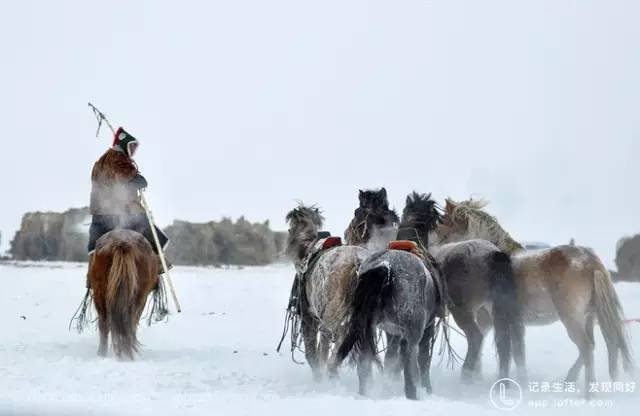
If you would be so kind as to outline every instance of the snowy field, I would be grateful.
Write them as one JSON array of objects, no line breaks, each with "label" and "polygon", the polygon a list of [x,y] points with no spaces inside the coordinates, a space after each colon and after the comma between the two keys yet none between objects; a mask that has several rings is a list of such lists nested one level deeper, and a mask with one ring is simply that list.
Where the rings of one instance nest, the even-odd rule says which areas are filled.
[{"label": "snowy field", "polygon": [[[388,380],[377,374],[372,398],[357,397],[357,379],[354,370],[344,368],[339,381],[316,384],[312,380],[309,368],[292,362],[288,353],[276,354],[275,347],[279,339],[293,271],[288,265],[236,270],[176,268],[173,275],[184,313],[171,316],[168,322],[140,328],[139,337],[143,345],[142,354],[133,363],[97,358],[97,330],[89,330],[82,334],[67,331],[69,319],[83,296],[85,266],[74,264],[13,264],[0,267],[0,415],[296,415],[474,415],[503,413],[491,406],[488,393],[497,370],[492,341],[488,341],[483,352],[484,380],[472,386],[459,385],[459,368],[452,370],[442,366],[433,370],[434,396],[423,396],[419,402],[405,401],[401,380]],[[515,414],[599,414],[636,415],[640,404],[639,388],[635,393],[600,393],[592,407],[579,401],[581,396],[568,393],[527,393],[524,385],[525,398]],[[560,382],[578,354],[559,323],[547,327],[527,328],[528,367],[531,381]],[[617,288],[629,318],[640,318],[640,284],[618,284]],[[601,335],[596,333],[596,374],[599,381],[608,381],[606,353]],[[547,409],[535,408],[530,400],[547,401],[551,407],[570,402],[564,399],[575,399],[577,408]],[[640,323],[630,323],[628,327],[632,335],[634,350],[640,352]],[[467,345],[462,337],[454,334],[454,346],[463,354]]]}]

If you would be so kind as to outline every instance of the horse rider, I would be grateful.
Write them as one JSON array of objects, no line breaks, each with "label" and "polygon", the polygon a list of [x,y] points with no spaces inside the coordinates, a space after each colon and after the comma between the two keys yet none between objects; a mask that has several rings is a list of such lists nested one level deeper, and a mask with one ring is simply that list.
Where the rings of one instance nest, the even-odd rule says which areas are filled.
[{"label": "horse rider", "polygon": [[[92,220],[89,232],[89,271],[97,241],[101,236],[114,229],[128,229],[139,232],[148,240],[157,255],[158,249],[155,243],[149,221],[141,202],[139,191],[147,187],[148,183],[145,178],[141,175],[133,158],[139,146],[139,141],[120,126],[115,133],[112,145],[94,164],[91,176],[92,184],[90,203],[90,212],[92,216]],[[160,229],[156,227],[157,235],[163,250],[169,241],[167,237]],[[91,287],[87,274],[87,288]]]}]

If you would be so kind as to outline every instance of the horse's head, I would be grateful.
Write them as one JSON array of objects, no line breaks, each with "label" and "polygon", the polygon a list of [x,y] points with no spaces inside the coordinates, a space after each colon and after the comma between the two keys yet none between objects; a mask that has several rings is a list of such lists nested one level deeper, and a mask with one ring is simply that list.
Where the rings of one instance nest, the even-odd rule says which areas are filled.
[{"label": "horse's head", "polygon": [[446,198],[445,203],[444,213],[441,217],[440,223],[435,231],[434,242],[442,244],[476,238],[468,235],[469,216],[473,215],[470,210],[458,210],[461,203],[453,201],[451,198]]},{"label": "horse's head", "polygon": [[[345,233],[345,239],[348,245],[360,245],[369,243],[373,240],[383,239],[388,241],[394,237],[386,237],[386,234],[395,234],[396,226],[399,220],[395,211],[389,208],[389,204],[386,190],[384,187],[378,190],[359,190],[359,207],[355,210],[353,219],[349,227]],[[391,233],[387,233],[386,230],[391,230]]]},{"label": "horse's head", "polygon": [[440,243],[444,243],[474,239],[482,239],[490,241],[504,251],[510,253],[524,248],[516,241],[501,227],[496,218],[483,210],[489,204],[483,200],[477,200],[471,199],[463,201],[457,202],[447,197],[444,216],[442,218],[442,224],[438,227],[437,234]]},{"label": "horse's head", "polygon": [[398,234],[398,239],[403,239],[415,241],[417,240],[424,245],[428,245],[429,234],[436,231],[441,221],[441,214],[436,202],[431,198],[431,194],[421,194],[414,191],[407,196]]},{"label": "horse's head", "polygon": [[322,227],[324,219],[321,214],[320,210],[315,205],[307,206],[300,204],[286,215],[286,220],[289,225],[287,247],[287,253],[295,261],[299,261],[303,259],[308,251],[317,239],[318,232]]},{"label": "horse's head", "polygon": [[378,190],[359,190],[359,198],[360,208],[367,209],[388,209],[389,202],[388,201],[387,190],[383,187]]}]

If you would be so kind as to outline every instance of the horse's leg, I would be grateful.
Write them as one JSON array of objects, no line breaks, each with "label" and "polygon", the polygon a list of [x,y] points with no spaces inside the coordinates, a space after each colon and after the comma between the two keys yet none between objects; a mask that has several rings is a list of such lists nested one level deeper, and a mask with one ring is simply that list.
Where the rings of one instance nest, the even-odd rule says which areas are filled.
[{"label": "horse's leg", "polygon": [[435,322],[428,325],[420,342],[419,347],[419,355],[418,359],[421,377],[422,381],[422,385],[426,390],[428,394],[432,394],[432,388],[430,376],[430,370],[433,352],[432,349],[432,341],[435,334]]},{"label": "horse's leg", "polygon": [[371,378],[372,368],[372,356],[367,352],[363,352],[360,356],[358,360],[357,371],[359,379],[359,395],[367,395],[368,387],[369,382]]},{"label": "horse's leg", "polygon": [[99,341],[99,348],[97,354],[100,356],[105,357],[108,351],[108,347],[109,327],[107,317],[107,313],[106,300],[103,291],[94,291],[94,304],[98,315]]},{"label": "horse's leg", "polygon": [[511,344],[511,348],[513,357],[516,367],[518,382],[526,384],[528,380],[528,377],[526,365],[526,356],[525,349],[524,334],[523,337],[512,336]]},{"label": "horse's leg", "polygon": [[386,332],[387,342],[387,348],[385,353],[384,364],[384,369],[385,373],[393,377],[398,376],[401,369],[400,365],[399,356],[400,343],[401,339],[399,336],[396,336]]},{"label": "horse's leg", "polygon": [[405,385],[405,394],[408,399],[417,400],[417,390],[416,385],[419,378],[418,351],[417,343],[410,343],[406,340],[402,340],[400,345],[402,361],[403,361]]},{"label": "horse's leg", "polygon": [[100,337],[99,348],[97,354],[102,357],[106,357],[108,350],[108,341],[109,329],[106,317],[100,316],[98,320],[98,324]]},{"label": "horse's leg", "polygon": [[594,345],[592,323],[587,323],[594,318],[573,316],[560,312],[561,318],[567,330],[569,336],[578,348],[580,356],[571,368],[567,376],[567,380],[575,380],[582,364],[585,366],[585,388],[586,396],[590,397],[589,386],[595,379],[593,364],[594,358]]},{"label": "horse's leg", "polygon": [[576,382],[578,378],[580,371],[581,370],[584,363],[582,357],[583,356],[579,354],[578,358],[576,360],[572,366],[569,370],[565,379],[565,382]]},{"label": "horse's leg", "polygon": [[476,320],[478,327],[482,333],[483,337],[487,335],[493,327],[494,324],[493,319],[491,312],[486,308],[488,307],[482,306],[476,314]]},{"label": "horse's leg", "polygon": [[475,321],[473,314],[471,312],[455,306],[451,311],[455,321],[465,334],[467,339],[468,345],[467,351],[462,369],[461,379],[463,383],[467,384],[472,382],[474,373],[475,373],[479,359],[479,354],[481,350],[483,340],[483,336]]},{"label": "horse's leg", "polygon": [[[580,353],[572,367],[570,369],[565,379],[565,382],[573,382],[577,381],[580,371],[585,363],[581,354]],[[589,337],[593,340],[594,338],[594,316],[588,316],[586,322],[586,331]]]},{"label": "horse's leg", "polygon": [[[483,306],[477,311],[475,321],[478,328],[479,329],[483,339],[490,332],[494,325],[492,313],[488,308]],[[481,377],[482,373],[482,360],[478,359],[474,368],[474,375]]]},{"label": "horse's leg", "polygon": [[318,335],[318,322],[311,316],[304,313],[301,324],[305,349],[305,357],[312,370],[313,376],[315,381],[320,381],[322,377],[318,365],[318,355],[317,351]]},{"label": "horse's leg", "polygon": [[[331,347],[332,339],[331,334],[325,331],[320,330],[320,334],[318,354],[318,363],[319,371],[326,372],[328,368],[329,356],[329,352]],[[336,371],[331,371],[331,377],[337,376],[337,367],[333,369]]]}]

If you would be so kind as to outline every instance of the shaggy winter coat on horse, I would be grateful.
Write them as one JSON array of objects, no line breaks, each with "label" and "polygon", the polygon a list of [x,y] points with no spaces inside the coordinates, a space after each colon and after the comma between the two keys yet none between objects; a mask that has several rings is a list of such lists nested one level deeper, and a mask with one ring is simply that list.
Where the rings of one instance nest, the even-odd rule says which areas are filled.
[{"label": "shaggy winter coat on horse", "polygon": [[[361,394],[366,394],[372,362],[378,362],[376,347],[376,329],[381,329],[387,334],[388,346],[385,361],[385,370],[404,369],[405,394],[408,399],[417,399],[416,383],[420,381],[427,392],[431,392],[430,368],[437,323],[445,318],[446,302],[445,288],[436,264],[424,249],[422,240],[435,225],[424,220],[425,213],[407,213],[406,208],[399,229],[408,231],[406,241],[394,241],[382,250],[368,251],[368,255],[358,271],[358,282],[351,305],[352,315],[348,335],[338,349],[336,363],[342,362],[353,349],[357,358]],[[397,215],[389,209],[385,189],[378,191],[360,191],[360,205],[346,234],[358,239],[359,243],[367,246],[368,240],[378,234],[376,230],[380,227],[388,227],[390,218],[397,219]]]},{"label": "shaggy winter coat on horse", "polygon": [[[332,342],[340,343],[346,334],[345,322],[349,322],[351,314],[350,305],[357,282],[357,271],[366,254],[364,248],[353,246],[338,246],[326,249],[318,245],[322,242],[318,234],[324,220],[317,208],[301,205],[288,213],[286,218],[289,225],[287,252],[296,267],[296,283],[300,288],[298,313],[301,319],[301,326],[306,359],[312,369],[315,380],[321,379],[327,369],[330,349]],[[333,370],[331,375],[336,375]]]},{"label": "shaggy winter coat on horse", "polygon": [[[95,257],[90,266],[89,275],[93,292],[93,301],[98,314],[98,324],[100,335],[99,355],[105,356],[108,348],[108,338],[111,333],[113,350],[117,358],[132,360],[140,345],[136,337],[137,327],[146,303],[148,295],[153,292],[153,305],[149,313],[149,323],[153,320],[162,320],[167,314],[166,301],[161,280],[158,276],[158,267],[151,247],[144,237],[138,233],[128,230],[119,229],[107,233],[97,241]],[[86,320],[80,318],[79,329],[86,325]]]},{"label": "shaggy winter coat on horse", "polygon": [[[473,240],[441,246],[430,245],[429,234],[437,229],[441,220],[441,215],[434,200],[428,195],[415,192],[408,196],[403,213],[403,220],[415,223],[413,227],[404,226],[399,230],[398,238],[410,239],[417,238],[423,246],[429,244],[425,259],[429,268],[433,273],[442,272],[448,295],[448,305],[456,322],[465,333],[468,344],[467,352],[462,370],[462,380],[467,383],[480,371],[479,358],[484,336],[492,325],[495,330],[495,338],[500,367],[500,377],[508,377],[510,361],[512,354],[518,367],[518,377],[523,380],[527,377],[524,359],[524,333],[519,305],[515,300],[516,293],[510,257],[486,240]],[[382,202],[383,198],[369,195],[372,191],[367,191],[364,205],[361,196],[360,219],[356,218],[351,222],[359,224],[360,229],[374,229],[381,219],[396,215]],[[388,333],[388,344],[385,360],[385,369],[393,373],[399,370],[398,363],[399,341]],[[493,316],[480,314],[486,309],[495,312]],[[398,242],[394,242],[392,246],[398,246]],[[435,259],[428,258],[431,253]],[[425,353],[424,358],[430,357]]]}]

